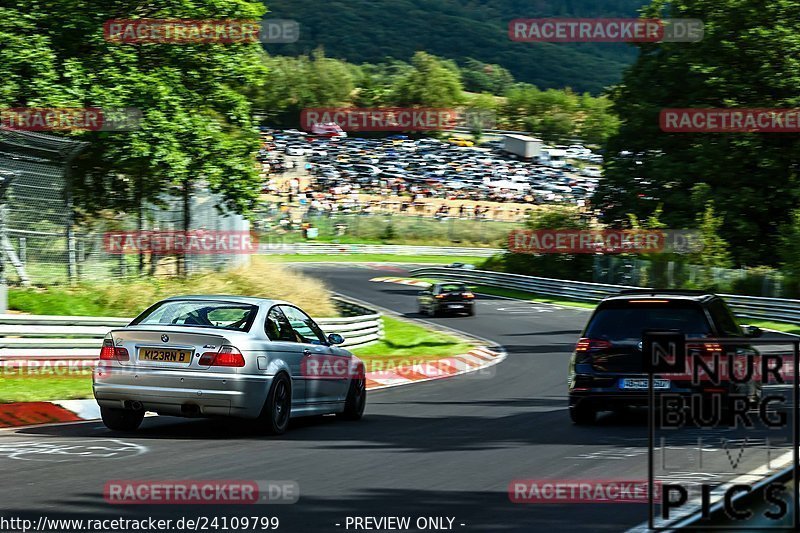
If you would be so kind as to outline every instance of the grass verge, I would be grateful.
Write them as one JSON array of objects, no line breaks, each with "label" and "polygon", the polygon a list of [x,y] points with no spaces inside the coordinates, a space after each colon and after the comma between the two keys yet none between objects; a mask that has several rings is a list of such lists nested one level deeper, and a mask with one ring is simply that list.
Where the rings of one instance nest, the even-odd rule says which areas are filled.
[{"label": "grass verge", "polygon": [[383,369],[463,354],[471,350],[475,345],[452,335],[433,330],[404,320],[400,320],[392,317],[383,316],[385,338],[374,344],[352,350],[354,354],[366,362],[368,373],[371,367]]},{"label": "grass verge", "polygon": [[464,256],[450,256],[428,255],[422,256],[387,254],[285,254],[277,255],[256,256],[255,260],[259,262],[270,263],[293,262],[350,262],[355,263],[378,262],[413,263],[434,264],[449,264],[455,262],[467,263],[477,265],[481,264],[486,261],[486,257]]},{"label": "grass verge", "polygon": [[9,309],[35,314],[133,317],[155,302],[166,297],[184,294],[219,294],[257,296],[291,301],[318,318],[337,316],[337,311],[323,283],[279,265],[254,260],[251,266],[219,272],[213,272],[190,276],[185,279],[167,278],[151,278],[109,283],[87,283],[72,287],[52,287],[41,289],[8,289]]},{"label": "grass verge", "polygon": [[[465,353],[475,346],[452,335],[435,331],[423,326],[389,317],[384,317],[385,338],[376,344],[352,350],[358,357],[365,361],[368,371],[384,370],[398,366],[416,364],[427,361]],[[39,369],[40,375],[5,375],[0,378],[0,403],[92,398],[91,373],[83,372],[76,375],[44,375],[45,370]]]},{"label": "grass verge", "polygon": [[800,335],[800,327],[796,324],[762,320],[748,319],[743,318],[738,320],[740,324],[746,324],[756,326],[763,329],[770,329],[796,335]]},{"label": "grass verge", "polygon": [[84,375],[64,376],[5,376],[0,379],[0,403],[44,401],[92,398],[92,382],[90,372]]}]

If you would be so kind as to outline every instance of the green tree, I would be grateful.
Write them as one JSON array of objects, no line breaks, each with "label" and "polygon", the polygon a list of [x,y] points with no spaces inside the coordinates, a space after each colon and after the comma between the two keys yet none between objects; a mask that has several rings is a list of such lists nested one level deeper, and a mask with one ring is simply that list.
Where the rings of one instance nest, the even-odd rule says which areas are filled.
[{"label": "green tree", "polygon": [[698,217],[697,223],[698,227],[699,237],[702,244],[702,249],[695,254],[690,255],[692,263],[708,267],[731,268],[732,261],[728,243],[720,236],[720,232],[724,225],[723,217],[716,215],[714,201],[708,201],[705,209]]},{"label": "green tree", "polygon": [[[262,62],[263,50],[259,43],[221,44],[118,44],[104,39],[103,22],[127,14],[166,19],[259,19],[266,9],[260,3],[246,0],[185,0],[148,6],[144,11],[140,3],[129,0],[108,4],[77,3],[70,0],[45,0],[32,9],[28,2],[16,1],[4,9],[0,32],[0,50],[10,53],[16,47],[18,55],[0,68],[4,70],[0,85],[3,106],[137,108],[143,113],[140,128],[129,132],[77,131],[69,134],[91,144],[76,162],[72,186],[75,201],[85,215],[110,207],[136,213],[145,201],[156,201],[165,193],[179,193],[189,183],[202,181],[208,189],[221,194],[226,205],[246,214],[260,194],[260,181],[252,157],[259,139],[251,121],[251,105],[244,93],[247,87],[259,85],[265,73]],[[16,32],[29,33],[29,50],[20,49],[19,37],[5,23],[17,24]]]},{"label": "green tree", "polygon": [[644,10],[644,16],[662,18],[699,18],[705,22],[705,34],[701,43],[641,43],[638,61],[625,75],[622,84],[612,92],[613,107],[620,120],[619,131],[606,142],[605,178],[594,201],[610,223],[623,219],[626,213],[648,213],[658,201],[665,205],[664,217],[671,228],[691,227],[703,206],[687,201],[695,184],[702,182],[709,186],[717,211],[727,222],[720,230],[723,239],[730,243],[733,260],[738,264],[776,263],[776,229],[788,219],[799,198],[797,162],[800,157],[800,139],[793,135],[760,133],[664,133],[659,126],[659,112],[665,108],[797,108],[800,101],[796,88],[800,79],[795,59],[800,56],[800,12],[794,0],[778,0],[764,4],[734,0],[680,0],[673,2],[658,0]]},{"label": "green tree", "polygon": [[778,251],[781,269],[786,279],[791,295],[795,298],[800,292],[800,246],[797,245],[800,240],[800,209],[796,209],[791,212],[790,220],[781,225],[778,240]]},{"label": "green tree", "polygon": [[465,90],[478,93],[490,93],[496,95],[504,95],[514,82],[512,74],[505,68],[497,64],[490,64],[469,58],[461,69],[461,75]]},{"label": "green tree", "polygon": [[411,63],[413,69],[399,78],[393,89],[392,99],[393,103],[399,106],[450,107],[463,103],[464,97],[457,67],[451,62],[445,61],[423,52],[417,52],[413,57]]},{"label": "green tree", "polygon": [[[546,277],[590,281],[592,277],[593,256],[589,254],[544,253],[538,254],[507,253],[502,258],[501,268],[507,272]],[[526,228],[534,230],[578,230],[589,229],[588,223],[576,208],[569,207],[553,206],[546,209],[532,211],[531,217],[526,223]]]}]

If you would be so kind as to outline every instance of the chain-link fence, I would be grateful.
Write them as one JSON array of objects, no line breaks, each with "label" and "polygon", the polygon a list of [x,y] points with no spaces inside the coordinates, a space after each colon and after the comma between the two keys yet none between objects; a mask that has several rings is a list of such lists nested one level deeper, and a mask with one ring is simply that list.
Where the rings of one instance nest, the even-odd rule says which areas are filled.
[{"label": "chain-link fence", "polygon": [[393,214],[363,214],[355,213],[333,214],[321,214],[310,211],[289,210],[271,205],[255,215],[255,228],[259,234],[261,242],[320,242],[456,246],[497,247],[506,241],[511,230],[522,226],[518,223],[493,221],[489,220],[461,219],[453,217],[441,218]]},{"label": "chain-link fence", "polygon": [[778,298],[786,296],[784,280],[780,273],[763,271],[763,269],[731,269],[712,267],[665,259],[649,260],[606,255],[594,257],[593,282],[598,283],[620,285],[664,288],[714,288],[719,291]]},{"label": "chain-link fence", "polygon": [[[123,233],[134,244],[141,235],[190,233],[195,236],[225,233],[249,234],[249,223],[242,217],[219,208],[222,199],[208,193],[206,184],[196,182],[194,190],[203,192],[190,195],[187,207],[180,198],[164,196],[158,204],[146,204],[139,213],[123,213],[111,216],[97,215],[77,224],[73,221],[67,174],[72,160],[87,144],[57,136],[0,128],[0,257],[6,282],[16,285],[49,285],[98,280],[106,280],[135,275],[172,275],[246,264],[249,256],[241,248],[227,252],[223,249],[176,253],[174,248],[163,253],[153,249],[137,249],[135,245],[118,251],[109,246],[109,233]],[[184,228],[184,214],[188,210],[190,223]]]},{"label": "chain-link fence", "polygon": [[7,181],[6,198],[2,208],[2,227],[0,231],[0,244],[6,278],[23,284],[48,279],[58,271],[65,277],[70,276],[69,267],[74,265],[74,241],[70,232],[70,200],[67,185],[67,173],[70,162],[87,144],[57,136],[0,128],[0,170]]},{"label": "chain-link fence", "polygon": [[[201,253],[191,253],[179,254],[174,247],[162,254],[154,247],[126,246],[122,249],[116,249],[108,236],[117,237],[120,243],[137,241],[137,235],[149,236],[156,235],[176,237],[184,233],[184,208],[183,199],[165,196],[158,205],[147,204],[142,208],[141,217],[129,213],[121,214],[113,218],[97,218],[76,229],[77,265],[77,278],[81,280],[101,280],[140,275],[152,276],[171,276],[246,265],[250,254],[239,248],[228,253],[220,249],[205,250]],[[192,195],[189,200],[189,223],[185,233],[190,235],[206,232],[215,235],[249,235],[250,225],[244,217],[221,208],[221,197],[206,193]],[[181,257],[184,262],[186,272],[182,272]],[[203,190],[204,186],[200,183],[196,189]]]}]

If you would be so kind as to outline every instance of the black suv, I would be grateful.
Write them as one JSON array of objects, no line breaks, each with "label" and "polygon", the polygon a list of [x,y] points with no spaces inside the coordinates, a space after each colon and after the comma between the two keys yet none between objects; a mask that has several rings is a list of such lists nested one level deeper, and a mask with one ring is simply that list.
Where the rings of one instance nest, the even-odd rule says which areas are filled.
[{"label": "black suv", "polygon": [[[739,326],[724,300],[716,295],[700,291],[654,290],[629,290],[602,300],[592,314],[575,348],[570,361],[568,377],[569,408],[572,421],[577,424],[592,424],[599,411],[624,409],[629,406],[647,406],[649,381],[644,373],[642,345],[643,332],[650,330],[670,330],[686,335],[687,339],[696,338],[758,337],[762,334],[759,328],[751,326]],[[711,395],[722,394],[724,406],[728,394],[747,394],[751,401],[757,401],[761,393],[760,383],[736,384],[731,382],[693,385],[690,377],[676,379],[660,379],[656,375],[653,387],[659,392]],[[721,349],[718,344],[698,342],[698,349]]]}]

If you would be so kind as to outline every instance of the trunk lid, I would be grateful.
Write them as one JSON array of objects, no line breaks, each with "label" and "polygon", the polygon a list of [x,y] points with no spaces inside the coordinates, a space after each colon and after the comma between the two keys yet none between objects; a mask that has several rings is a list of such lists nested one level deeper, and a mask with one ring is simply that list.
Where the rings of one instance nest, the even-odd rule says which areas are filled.
[{"label": "trunk lid", "polygon": [[123,329],[110,331],[110,335],[115,347],[127,349],[129,360],[119,362],[122,366],[129,367],[192,370],[204,370],[210,367],[199,365],[200,355],[206,352],[217,352],[222,345],[229,345],[233,343],[223,334],[212,329],[168,326],[134,326]]}]

